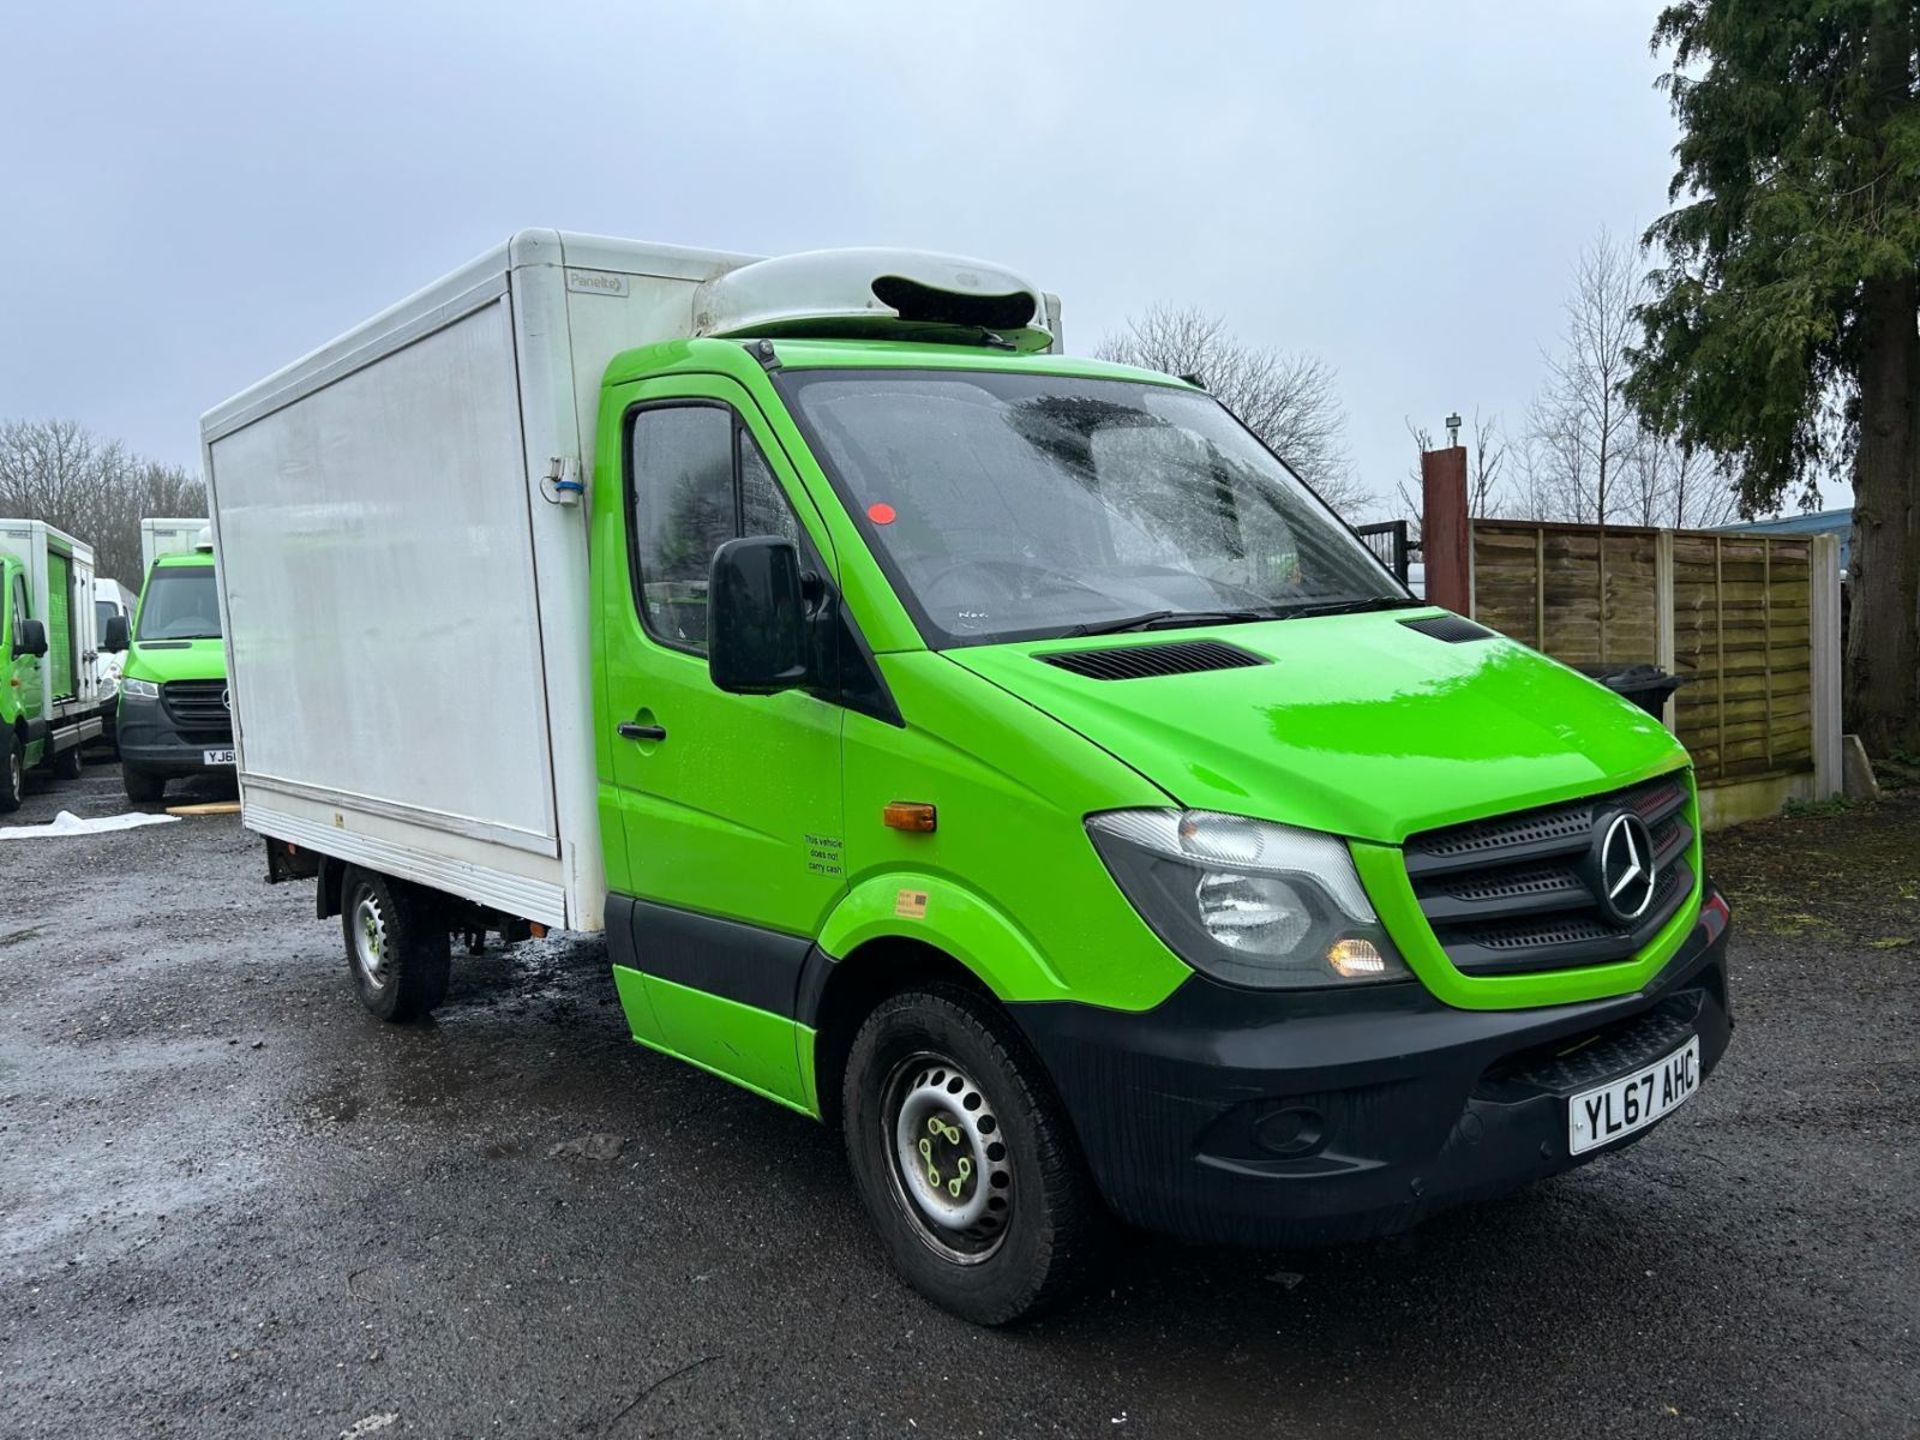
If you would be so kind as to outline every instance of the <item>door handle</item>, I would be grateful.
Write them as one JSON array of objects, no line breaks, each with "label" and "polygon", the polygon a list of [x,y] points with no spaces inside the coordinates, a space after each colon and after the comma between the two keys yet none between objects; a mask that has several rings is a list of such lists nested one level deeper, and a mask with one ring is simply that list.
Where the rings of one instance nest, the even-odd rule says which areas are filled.
[{"label": "door handle", "polygon": [[656,724],[641,724],[634,722],[620,722],[616,727],[616,731],[619,736],[632,740],[663,741],[667,735],[666,727]]}]

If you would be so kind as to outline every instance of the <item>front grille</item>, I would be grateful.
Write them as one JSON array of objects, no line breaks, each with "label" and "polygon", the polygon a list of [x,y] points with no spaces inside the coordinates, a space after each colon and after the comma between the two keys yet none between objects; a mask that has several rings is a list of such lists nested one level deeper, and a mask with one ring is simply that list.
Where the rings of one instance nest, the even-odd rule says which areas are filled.
[{"label": "front grille", "polygon": [[196,745],[229,745],[232,741],[231,715],[227,705],[227,683],[222,679],[165,682],[161,687],[162,704],[166,714],[183,740]]},{"label": "front grille", "polygon": [[[1632,959],[1685,902],[1695,886],[1689,859],[1694,824],[1685,773],[1675,773],[1625,790],[1416,835],[1405,844],[1405,865],[1421,909],[1455,967],[1469,976],[1529,973]],[[1647,822],[1659,877],[1646,913],[1631,926],[1618,925],[1601,907],[1588,868],[1597,824],[1630,809]]]}]

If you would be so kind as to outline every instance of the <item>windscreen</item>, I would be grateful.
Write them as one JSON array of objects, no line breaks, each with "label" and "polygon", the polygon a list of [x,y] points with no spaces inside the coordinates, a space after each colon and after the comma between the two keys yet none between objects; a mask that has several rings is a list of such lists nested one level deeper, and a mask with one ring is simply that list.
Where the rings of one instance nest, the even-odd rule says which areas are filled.
[{"label": "windscreen", "polygon": [[871,370],[785,372],[780,386],[821,461],[931,645],[946,646],[1121,628],[1132,618],[1165,626],[1217,616],[1283,615],[1320,606],[1404,599],[1405,593],[1356,538],[1230,414],[1203,393],[1167,385],[1023,373]]},{"label": "windscreen", "polygon": [[96,617],[96,634],[104,639],[107,623],[118,614],[116,607],[110,602],[104,601],[95,601]]},{"label": "windscreen", "polygon": [[209,565],[156,568],[150,576],[140,609],[137,640],[219,638],[221,630],[214,569]]}]

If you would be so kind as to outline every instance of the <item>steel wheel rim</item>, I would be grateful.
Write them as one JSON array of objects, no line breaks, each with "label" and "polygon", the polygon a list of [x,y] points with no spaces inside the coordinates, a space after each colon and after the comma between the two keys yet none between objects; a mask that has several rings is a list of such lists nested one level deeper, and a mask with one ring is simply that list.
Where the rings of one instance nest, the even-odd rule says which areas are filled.
[{"label": "steel wheel rim", "polygon": [[388,957],[389,940],[385,918],[379,903],[370,886],[363,886],[357,890],[351,913],[350,927],[353,938],[353,958],[356,969],[370,989],[382,990],[389,980]]},{"label": "steel wheel rim", "polygon": [[23,799],[24,789],[24,759],[16,745],[9,754],[8,774],[9,796],[16,803]]},{"label": "steel wheel rim", "polygon": [[921,1051],[897,1063],[886,1081],[879,1118],[893,1196],[921,1241],[942,1258],[960,1265],[980,1264],[996,1253],[1006,1238],[1014,1201],[1012,1160],[994,1106],[982,1088],[949,1057]]}]

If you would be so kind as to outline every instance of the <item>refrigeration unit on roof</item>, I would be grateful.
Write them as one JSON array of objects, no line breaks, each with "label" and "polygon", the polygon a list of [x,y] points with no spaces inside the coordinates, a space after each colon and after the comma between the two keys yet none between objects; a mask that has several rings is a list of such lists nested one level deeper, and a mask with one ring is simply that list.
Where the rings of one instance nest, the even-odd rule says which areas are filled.
[{"label": "refrigeration unit on roof", "polygon": [[898,249],[867,248],[807,252],[757,261],[727,272],[701,285],[694,302],[694,333],[705,336],[897,339],[977,343],[1003,341],[1021,351],[1045,350],[1052,344],[1043,292],[1024,277],[998,265],[961,257]]}]

